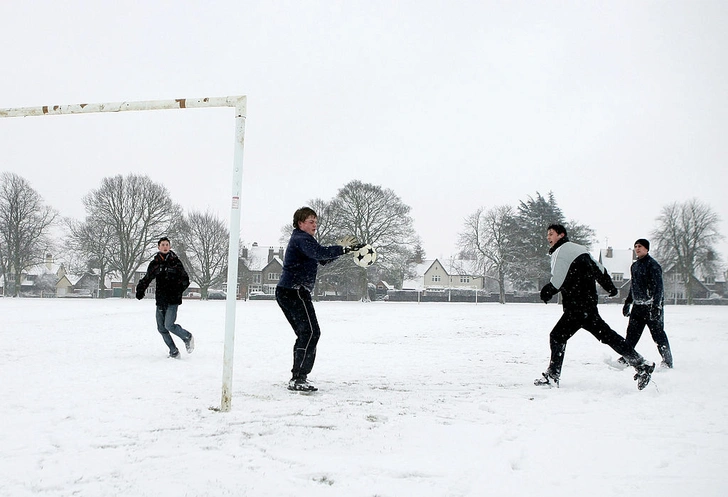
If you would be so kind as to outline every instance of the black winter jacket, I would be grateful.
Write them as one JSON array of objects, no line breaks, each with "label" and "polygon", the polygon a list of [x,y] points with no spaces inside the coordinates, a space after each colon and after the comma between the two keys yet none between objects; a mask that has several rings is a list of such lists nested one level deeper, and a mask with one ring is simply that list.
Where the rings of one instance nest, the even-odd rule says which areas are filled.
[{"label": "black winter jacket", "polygon": [[158,252],[148,266],[145,276],[141,279],[137,285],[137,294],[145,292],[152,280],[156,279],[155,301],[157,305],[166,305],[173,304],[180,305],[182,302],[182,295],[189,285],[189,277],[184,267],[182,262],[174,252],[170,250],[166,255]]},{"label": "black winter jacket", "polygon": [[542,298],[547,297],[546,301],[561,291],[564,311],[586,311],[596,309],[598,302],[598,295],[596,289],[596,282],[610,293],[616,293],[617,291],[611,278],[605,268],[592,258],[585,247],[562,239],[554,245],[550,251],[551,257],[552,278],[542,291]]},{"label": "black winter jacket", "polygon": [[640,305],[653,305],[660,308],[663,304],[664,296],[664,290],[662,273],[662,269],[659,263],[648,254],[633,263],[631,267],[631,282],[630,291],[625,303],[634,303]]}]

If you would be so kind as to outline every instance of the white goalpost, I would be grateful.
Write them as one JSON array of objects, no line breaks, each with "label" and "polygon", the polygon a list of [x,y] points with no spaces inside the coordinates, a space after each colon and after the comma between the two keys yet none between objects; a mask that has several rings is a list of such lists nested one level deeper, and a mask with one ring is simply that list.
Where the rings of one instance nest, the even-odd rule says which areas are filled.
[{"label": "white goalpost", "polygon": [[222,97],[126,102],[62,105],[0,109],[0,118],[71,114],[81,114],[109,112],[163,110],[194,108],[233,107],[235,111],[235,138],[234,149],[228,262],[226,309],[222,391],[220,411],[226,412],[231,410],[234,340],[236,316],[236,305],[240,226],[240,205],[246,110],[247,96]]}]

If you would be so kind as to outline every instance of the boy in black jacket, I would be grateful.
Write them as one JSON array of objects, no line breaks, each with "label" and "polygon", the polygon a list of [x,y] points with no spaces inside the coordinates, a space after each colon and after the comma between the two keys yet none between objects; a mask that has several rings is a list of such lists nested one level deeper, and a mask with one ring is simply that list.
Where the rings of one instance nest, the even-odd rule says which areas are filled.
[{"label": "boy in black jacket", "polygon": [[606,270],[592,258],[585,247],[568,241],[565,227],[557,223],[548,227],[547,238],[550,248],[552,279],[541,291],[541,299],[546,303],[558,292],[562,293],[563,315],[550,333],[551,358],[549,366],[542,376],[533,382],[537,385],[550,385],[553,381],[558,387],[567,342],[579,329],[584,328],[601,342],[609,346],[623,357],[637,372],[634,378],[638,383],[638,389],[643,390],[650,380],[655,364],[649,363],[628,344],[626,340],[609,327],[599,314],[597,307],[598,299],[595,282],[599,283],[612,296],[616,296],[618,292]]},{"label": "boy in black jacket", "polygon": [[[630,317],[626,334],[626,342],[633,347],[638,343],[646,326],[648,327],[662,357],[661,367],[673,368],[673,360],[668,338],[664,330],[664,290],[661,265],[649,255],[649,241],[645,239],[638,239],[633,246],[637,259],[631,266],[631,282],[629,294],[625,301],[622,315]],[[626,362],[624,358],[620,358],[620,362]]]},{"label": "boy in black jacket", "polygon": [[191,354],[194,349],[194,339],[191,333],[175,323],[176,319],[178,306],[182,304],[182,294],[189,285],[189,277],[180,259],[170,248],[170,240],[166,237],[162,237],[158,242],[159,251],[150,263],[144,277],[142,277],[137,285],[136,298],[140,300],[144,298],[146,290],[152,280],[156,279],[155,299],[156,303],[156,320],[158,330],[169,349],[169,358],[179,358],[179,351],[170,333],[177,335],[185,344],[187,352]]}]

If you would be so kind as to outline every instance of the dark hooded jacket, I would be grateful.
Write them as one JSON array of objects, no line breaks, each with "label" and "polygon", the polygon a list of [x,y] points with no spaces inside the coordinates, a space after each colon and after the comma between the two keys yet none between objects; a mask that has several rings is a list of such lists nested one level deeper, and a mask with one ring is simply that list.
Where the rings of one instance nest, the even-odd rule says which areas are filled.
[{"label": "dark hooded jacket", "polygon": [[145,276],[143,276],[137,285],[137,294],[142,293],[147,289],[152,280],[156,279],[155,300],[157,305],[180,305],[182,302],[182,293],[188,288],[190,281],[182,262],[176,254],[170,250],[166,255],[158,252],[148,266]]},{"label": "dark hooded jacket", "polygon": [[277,286],[290,289],[296,289],[303,287],[313,293],[319,263],[323,265],[343,255],[344,251],[343,247],[338,245],[330,246],[321,246],[314,237],[302,230],[297,228],[293,231],[284,255],[282,274]]},{"label": "dark hooded jacket", "polygon": [[598,296],[596,288],[596,282],[611,294],[616,294],[617,290],[611,278],[605,268],[592,258],[586,247],[571,242],[565,237],[557,242],[549,251],[551,258],[552,277],[550,281],[541,291],[541,299],[548,302],[556,293],[561,292],[564,311],[583,311],[595,309],[598,303]]}]

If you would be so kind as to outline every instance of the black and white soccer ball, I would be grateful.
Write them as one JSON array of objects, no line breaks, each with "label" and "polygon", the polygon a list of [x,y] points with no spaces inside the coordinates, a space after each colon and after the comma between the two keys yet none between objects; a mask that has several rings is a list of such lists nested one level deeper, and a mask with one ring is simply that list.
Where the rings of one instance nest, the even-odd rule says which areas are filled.
[{"label": "black and white soccer ball", "polygon": [[373,264],[377,258],[377,252],[371,245],[367,244],[358,250],[352,252],[354,261],[358,266],[366,268]]}]

